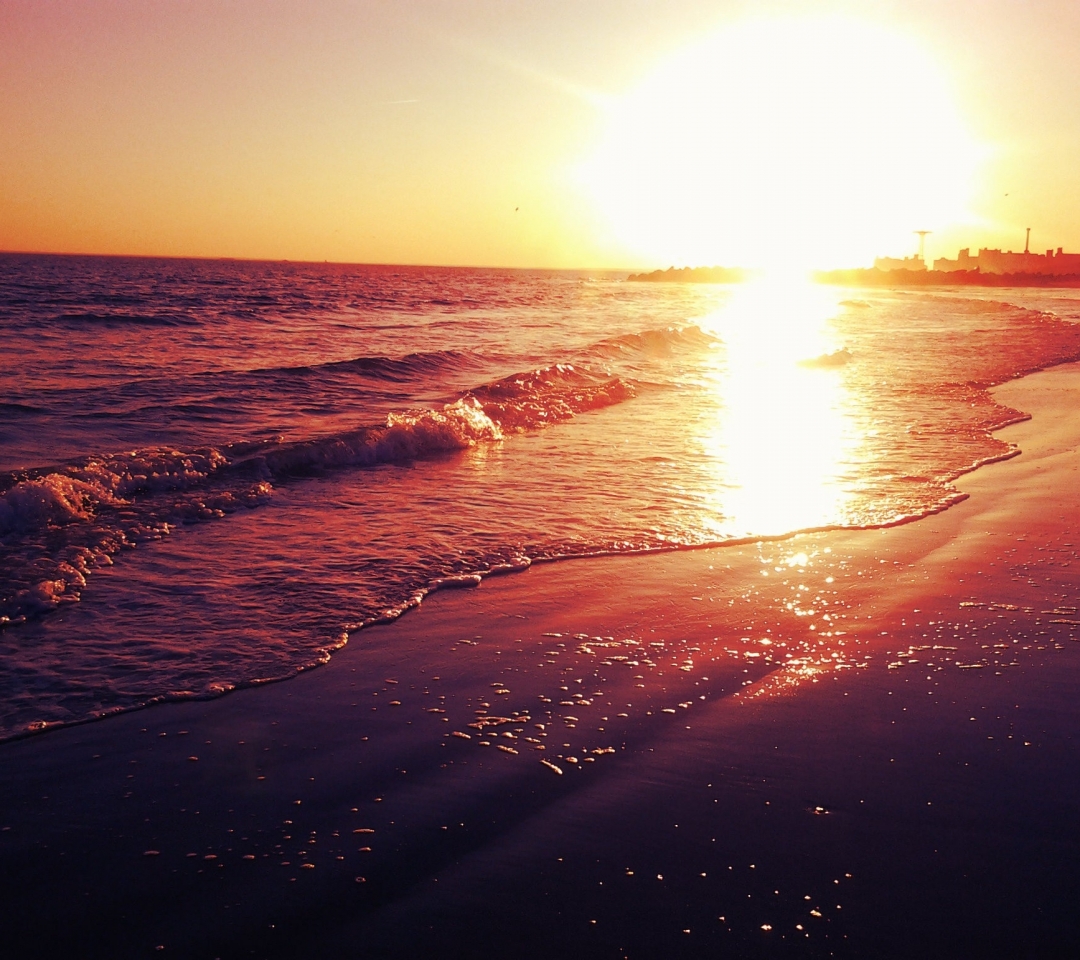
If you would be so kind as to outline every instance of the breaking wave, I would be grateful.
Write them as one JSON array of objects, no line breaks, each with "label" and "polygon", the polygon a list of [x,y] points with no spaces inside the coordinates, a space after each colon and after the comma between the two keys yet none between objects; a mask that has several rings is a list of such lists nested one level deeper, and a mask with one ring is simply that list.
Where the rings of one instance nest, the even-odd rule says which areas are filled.
[{"label": "breaking wave", "polygon": [[0,564],[0,627],[17,623],[78,599],[92,567],[139,541],[162,537],[176,524],[218,518],[238,509],[256,507],[271,497],[275,483],[334,470],[404,462],[456,451],[569,419],[580,413],[616,404],[635,395],[631,383],[567,365],[555,365],[482,384],[443,406],[388,414],[384,423],[297,441],[240,442],[200,450],[148,449],[91,457],[61,466],[12,473],[0,480],[0,542],[5,548]]}]

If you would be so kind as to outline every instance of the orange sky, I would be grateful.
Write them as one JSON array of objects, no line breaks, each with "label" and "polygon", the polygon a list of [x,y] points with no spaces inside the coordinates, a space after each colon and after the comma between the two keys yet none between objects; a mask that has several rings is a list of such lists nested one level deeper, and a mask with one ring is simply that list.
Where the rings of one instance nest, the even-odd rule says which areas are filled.
[{"label": "orange sky", "polygon": [[[1032,226],[1032,247],[1080,250],[1080,5],[1071,0],[950,2],[777,2],[420,0],[408,4],[250,0],[0,0],[0,249],[384,262],[563,267],[663,266],[671,262],[760,262],[773,247],[819,266],[914,252],[913,229],[933,229],[927,253],[953,256],[958,245],[1023,247],[1024,226]],[[945,154],[955,132],[963,160]],[[833,77],[818,76],[821,61],[834,64]]]}]

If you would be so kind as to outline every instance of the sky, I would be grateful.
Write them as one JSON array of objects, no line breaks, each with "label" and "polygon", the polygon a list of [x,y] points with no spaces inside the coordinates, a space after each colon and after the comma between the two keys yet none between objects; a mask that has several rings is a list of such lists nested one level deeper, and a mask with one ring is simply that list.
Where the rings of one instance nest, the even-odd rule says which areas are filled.
[{"label": "sky", "polygon": [[419,0],[398,4],[351,0],[0,0],[0,250],[360,262],[571,268],[651,268],[677,264],[860,266],[880,255],[908,256],[918,249],[914,230],[928,230],[927,257],[954,256],[960,246],[1023,249],[1025,227],[1032,227],[1032,249],[1080,250],[1080,7],[1074,0],[710,1],[700,0]]}]

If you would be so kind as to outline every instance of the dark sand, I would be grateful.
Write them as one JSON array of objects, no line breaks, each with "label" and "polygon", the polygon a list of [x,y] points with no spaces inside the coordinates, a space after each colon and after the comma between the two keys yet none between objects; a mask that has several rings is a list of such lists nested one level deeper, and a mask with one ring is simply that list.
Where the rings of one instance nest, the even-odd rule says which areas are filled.
[{"label": "dark sand", "polygon": [[[174,704],[0,745],[0,954],[15,957],[819,957],[1080,957],[1080,642],[1080,562],[1074,562],[1080,538],[1080,369],[1047,371],[998,389],[1002,401],[1035,417],[1001,432],[1025,453],[962,478],[969,500],[938,516],[890,530],[834,532],[724,549],[545,565],[468,590],[442,592],[394,624],[361,631],[326,667],[285,682],[209,701]],[[507,721],[473,727],[483,716]]]}]

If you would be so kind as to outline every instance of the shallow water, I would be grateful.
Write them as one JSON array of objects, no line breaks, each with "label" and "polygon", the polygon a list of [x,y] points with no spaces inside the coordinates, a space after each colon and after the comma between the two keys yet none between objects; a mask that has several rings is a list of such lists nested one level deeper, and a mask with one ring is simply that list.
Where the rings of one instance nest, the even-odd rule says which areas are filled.
[{"label": "shallow water", "polygon": [[776,282],[737,287],[627,283],[615,275],[255,263],[8,256],[0,258],[0,327],[5,363],[0,412],[0,615],[4,641],[0,733],[3,737],[167,698],[210,695],[320,663],[363,624],[405,610],[431,589],[550,558],[714,543],[816,527],[888,525],[939,510],[957,499],[952,478],[1011,450],[987,431],[1020,415],[993,402],[985,387],[1080,354],[1080,303],[1070,291],[857,292]]}]

